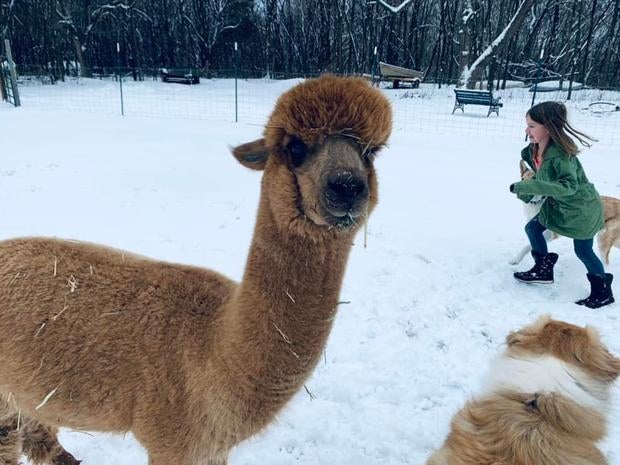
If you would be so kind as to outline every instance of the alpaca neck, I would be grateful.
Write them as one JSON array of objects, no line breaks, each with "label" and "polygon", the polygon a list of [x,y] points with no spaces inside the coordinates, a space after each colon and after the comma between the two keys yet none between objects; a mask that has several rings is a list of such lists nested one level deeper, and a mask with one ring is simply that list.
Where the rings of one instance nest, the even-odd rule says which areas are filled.
[{"label": "alpaca neck", "polygon": [[232,383],[240,391],[233,394],[259,407],[265,417],[272,415],[300,388],[315,366],[325,346],[337,308],[340,288],[354,232],[338,233],[314,226],[317,236],[297,235],[278,228],[267,197],[263,192],[259,208],[257,222],[243,280],[224,312],[222,329],[218,343],[219,356]]}]

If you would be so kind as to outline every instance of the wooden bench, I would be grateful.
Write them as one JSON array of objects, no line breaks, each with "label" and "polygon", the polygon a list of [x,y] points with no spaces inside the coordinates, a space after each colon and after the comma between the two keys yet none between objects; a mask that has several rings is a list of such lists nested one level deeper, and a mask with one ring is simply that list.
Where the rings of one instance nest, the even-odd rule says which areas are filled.
[{"label": "wooden bench", "polygon": [[400,87],[401,82],[409,83],[414,88],[418,88],[424,76],[423,71],[414,70],[393,65],[382,62],[379,62],[379,79],[385,81],[392,81],[393,88],[396,89]]},{"label": "wooden bench", "polygon": [[161,71],[162,81],[169,83],[196,84],[200,83],[199,71],[194,69],[188,68],[163,68]]},{"label": "wooden bench", "polygon": [[498,101],[502,98],[500,97],[494,98],[491,91],[463,89],[454,89],[455,95],[455,105],[452,114],[459,108],[464,114],[464,106],[467,104],[489,106],[487,117],[494,112],[499,116],[499,108],[503,107],[503,104]]}]

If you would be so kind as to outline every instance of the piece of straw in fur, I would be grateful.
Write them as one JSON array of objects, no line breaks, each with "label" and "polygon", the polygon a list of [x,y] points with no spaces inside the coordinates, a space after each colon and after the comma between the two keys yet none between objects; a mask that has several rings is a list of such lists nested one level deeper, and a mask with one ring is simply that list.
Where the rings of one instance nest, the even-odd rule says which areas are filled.
[{"label": "piece of straw in fur", "polygon": [[45,327],[46,323],[44,323],[46,322],[42,323],[40,327],[38,329],[35,334],[35,337],[37,337],[43,329]]},{"label": "piece of straw in fur", "polygon": [[292,344],[292,342],[290,338],[274,323],[273,324],[273,325],[281,336],[282,336],[283,340],[288,344]]},{"label": "piece of straw in fur", "polygon": [[77,288],[79,283],[77,279],[72,274],[68,280],[68,284],[70,288],[70,292],[73,293]]},{"label": "piece of straw in fur", "polygon": [[68,308],[69,307],[65,305],[64,307],[59,313],[52,317],[53,322],[54,321],[64,313]]},{"label": "piece of straw in fur", "polygon": [[42,402],[37,406],[36,405],[35,410],[38,410],[43,407],[56,392],[57,390],[57,388],[54,389],[46,395]]},{"label": "piece of straw in fur", "polygon": [[13,278],[11,280],[8,285],[9,286],[11,286],[15,280],[20,279],[26,277],[26,276],[25,272],[23,275],[21,272],[17,272]]},{"label": "piece of straw in fur", "polygon": [[18,407],[14,396],[10,391],[7,397],[7,402],[8,404],[12,400],[14,406],[17,411],[18,415],[17,422],[17,426],[16,428],[18,432],[20,430],[21,420],[21,411]]},{"label": "piece of straw in fur", "polygon": [[311,400],[317,399],[316,398],[316,397],[308,388],[304,383],[304,388],[307,393],[309,396]]}]

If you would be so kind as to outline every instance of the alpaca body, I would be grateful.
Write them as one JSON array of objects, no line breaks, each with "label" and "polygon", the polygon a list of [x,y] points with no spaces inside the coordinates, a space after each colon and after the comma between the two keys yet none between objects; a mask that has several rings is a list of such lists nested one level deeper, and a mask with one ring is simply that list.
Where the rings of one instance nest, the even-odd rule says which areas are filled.
[{"label": "alpaca body", "polygon": [[0,398],[0,445],[0,465],[16,465],[21,451],[40,464],[75,465],[79,462],[61,447],[56,438],[58,427],[115,432],[131,431],[148,452],[150,465],[225,465],[230,448],[266,427],[309,377],[325,346],[335,315],[346,264],[355,233],[377,202],[377,187],[372,158],[385,144],[391,130],[391,110],[384,96],[363,79],[326,76],[297,85],[280,97],[266,127],[264,138],[235,148],[233,154],[246,167],[264,171],[255,228],[242,282],[238,284],[215,272],[195,267],[161,262],[96,245],[55,239],[25,238],[0,242]]},{"label": "alpaca body", "polygon": [[[167,425],[165,447],[191,451],[187,464],[201,457],[216,457],[264,427],[300,387],[316,363],[329,332],[335,312],[346,254],[321,252],[306,244],[301,254],[293,244],[251,248],[253,262],[276,270],[291,254],[299,259],[299,273],[292,269],[290,278],[273,273],[261,284],[282,295],[274,306],[270,301],[261,306],[234,282],[209,270],[154,261],[112,249],[54,239],[37,239],[0,242],[0,282],[8,284],[0,294],[0,334],[12,336],[0,338],[0,394],[16,403],[7,407],[44,425],[60,425],[76,429],[117,432],[131,431],[150,451],[161,446],[161,425]],[[21,290],[22,286],[46,289],[46,295],[25,299]],[[249,304],[229,313],[226,308],[234,294],[238,302],[246,297]],[[131,284],[120,291],[108,285],[119,278]],[[268,238],[258,236],[254,239],[266,246]],[[83,377],[86,363],[93,377]],[[214,333],[213,327],[226,328],[226,333]],[[220,356],[220,352],[239,356]],[[293,325],[286,315],[297,320]]]}]

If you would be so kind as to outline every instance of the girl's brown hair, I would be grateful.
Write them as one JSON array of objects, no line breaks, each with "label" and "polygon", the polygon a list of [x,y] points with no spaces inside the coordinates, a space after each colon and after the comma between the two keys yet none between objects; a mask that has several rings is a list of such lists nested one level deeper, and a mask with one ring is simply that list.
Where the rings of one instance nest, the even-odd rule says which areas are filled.
[{"label": "girl's brown hair", "polygon": [[555,101],[548,101],[537,104],[531,107],[526,114],[535,122],[544,126],[548,131],[553,142],[559,146],[570,156],[575,156],[579,152],[579,148],[571,136],[578,140],[581,145],[587,147],[591,146],[595,139],[569,125],[567,118],[567,111],[566,107],[563,103]]}]

